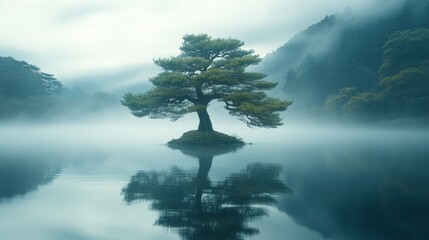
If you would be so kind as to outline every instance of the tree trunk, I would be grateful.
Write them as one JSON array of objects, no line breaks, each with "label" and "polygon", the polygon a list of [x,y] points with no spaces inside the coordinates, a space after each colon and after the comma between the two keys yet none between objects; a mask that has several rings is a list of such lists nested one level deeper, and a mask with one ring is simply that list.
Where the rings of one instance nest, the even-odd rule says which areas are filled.
[{"label": "tree trunk", "polygon": [[194,211],[196,211],[200,213],[202,212],[202,195],[204,190],[208,185],[209,183],[208,178],[208,174],[210,170],[212,164],[213,158],[213,156],[209,156],[205,157],[199,157],[199,167],[197,175],[197,187],[196,191],[194,204],[193,207]]},{"label": "tree trunk", "polygon": [[205,109],[197,111],[199,119],[199,122],[198,131],[205,132],[212,132],[213,130],[212,124],[210,118],[210,117],[207,111],[207,108],[205,108]]}]

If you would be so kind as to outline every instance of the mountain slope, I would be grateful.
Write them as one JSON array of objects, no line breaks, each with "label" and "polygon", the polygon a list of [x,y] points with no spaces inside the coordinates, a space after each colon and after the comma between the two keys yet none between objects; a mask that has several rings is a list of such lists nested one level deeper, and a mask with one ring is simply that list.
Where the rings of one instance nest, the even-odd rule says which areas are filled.
[{"label": "mountain slope", "polygon": [[389,10],[377,9],[381,6],[375,6],[368,14],[356,13],[349,11],[329,16],[300,33],[274,52],[266,57],[263,61],[260,69],[269,75],[272,79],[281,80],[280,84],[287,99],[292,99],[295,104],[291,107],[291,111],[312,111],[316,110],[320,113],[327,98],[338,93],[343,87],[355,88],[357,92],[376,92],[382,89],[379,82],[382,78],[378,72],[383,60],[383,47],[391,35],[398,31],[420,28],[429,28],[429,2],[425,0],[404,0],[399,4],[389,6]]}]

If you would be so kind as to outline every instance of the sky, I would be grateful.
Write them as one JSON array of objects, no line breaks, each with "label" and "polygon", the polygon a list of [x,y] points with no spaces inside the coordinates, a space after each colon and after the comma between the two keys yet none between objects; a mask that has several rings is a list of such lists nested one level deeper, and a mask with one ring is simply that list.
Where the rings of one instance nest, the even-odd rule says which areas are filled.
[{"label": "sky", "polygon": [[0,0],[0,56],[11,56],[18,60],[23,60],[40,67],[45,72],[53,74],[61,81],[66,82],[74,77],[89,74],[94,71],[115,70],[138,64],[152,65],[154,59],[178,55],[183,35],[195,33],[206,33],[215,38],[235,38],[245,42],[245,48],[252,49],[262,57],[284,44],[294,35],[328,15],[343,11],[347,8],[360,12],[378,0],[233,0],[123,0]]}]

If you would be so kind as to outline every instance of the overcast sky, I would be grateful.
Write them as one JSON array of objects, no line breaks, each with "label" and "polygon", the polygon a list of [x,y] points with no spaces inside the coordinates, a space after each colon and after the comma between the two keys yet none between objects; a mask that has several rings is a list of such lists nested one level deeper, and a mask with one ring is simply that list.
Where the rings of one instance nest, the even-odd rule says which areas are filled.
[{"label": "overcast sky", "polygon": [[42,68],[42,71],[54,74],[57,78],[63,81],[71,78],[75,75],[99,69],[117,69],[134,64],[151,63],[154,58],[174,56],[178,54],[183,35],[193,33],[206,33],[214,37],[230,37],[240,39],[246,43],[245,47],[253,49],[262,56],[273,51],[289,40],[293,35],[330,14],[343,11],[348,6],[354,11],[361,11],[377,0],[233,0],[103,0],[0,0],[0,56],[11,56],[19,60],[24,60]]}]

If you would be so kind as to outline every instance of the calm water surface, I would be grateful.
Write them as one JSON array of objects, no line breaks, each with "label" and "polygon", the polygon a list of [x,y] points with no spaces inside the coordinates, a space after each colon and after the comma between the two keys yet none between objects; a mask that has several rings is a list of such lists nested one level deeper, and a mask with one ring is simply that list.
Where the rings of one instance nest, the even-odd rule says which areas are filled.
[{"label": "calm water surface", "polygon": [[135,141],[125,142],[123,136],[107,141],[101,138],[77,139],[77,135],[25,137],[2,137],[0,143],[0,239],[72,239],[76,240],[95,239],[312,239],[429,239],[429,173],[429,134],[423,131],[384,131],[367,129],[317,132],[285,131],[272,136],[261,137],[261,141],[238,149],[186,149],[176,150],[148,141],[141,144]]}]

